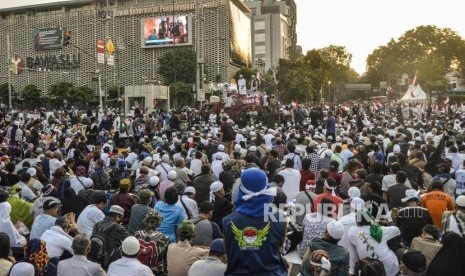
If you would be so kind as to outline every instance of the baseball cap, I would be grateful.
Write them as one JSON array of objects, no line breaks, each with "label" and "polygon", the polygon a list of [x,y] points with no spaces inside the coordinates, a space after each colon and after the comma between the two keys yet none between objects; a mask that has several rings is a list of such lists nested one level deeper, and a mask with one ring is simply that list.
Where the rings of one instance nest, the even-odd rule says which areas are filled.
[{"label": "baseball cap", "polygon": [[418,193],[419,192],[414,189],[409,189],[405,191],[405,197],[400,200],[403,202],[407,202],[413,199],[419,201]]},{"label": "baseball cap", "polygon": [[43,208],[44,210],[48,210],[54,208],[58,206],[58,202],[53,199],[50,199],[46,200],[43,204]]},{"label": "baseball cap", "polygon": [[138,239],[133,236],[129,236],[123,241],[122,246],[122,251],[127,255],[131,256],[135,255],[139,252],[140,248],[140,245]]}]

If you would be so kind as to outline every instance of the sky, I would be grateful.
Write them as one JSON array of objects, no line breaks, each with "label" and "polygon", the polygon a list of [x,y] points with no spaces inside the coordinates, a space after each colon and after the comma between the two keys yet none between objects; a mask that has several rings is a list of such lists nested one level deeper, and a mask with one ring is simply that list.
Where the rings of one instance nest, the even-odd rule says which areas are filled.
[{"label": "sky", "polygon": [[442,28],[448,27],[457,32],[465,39],[465,20],[463,16],[465,9],[465,1],[461,0],[392,0],[388,1],[372,0],[295,0],[297,7],[297,27],[298,45],[302,46],[304,55],[310,49],[321,48],[331,44],[343,46],[353,55],[351,66],[360,74],[364,74],[366,67],[366,59],[377,47],[387,44],[391,38],[396,39],[409,30],[421,25],[435,25]]}]

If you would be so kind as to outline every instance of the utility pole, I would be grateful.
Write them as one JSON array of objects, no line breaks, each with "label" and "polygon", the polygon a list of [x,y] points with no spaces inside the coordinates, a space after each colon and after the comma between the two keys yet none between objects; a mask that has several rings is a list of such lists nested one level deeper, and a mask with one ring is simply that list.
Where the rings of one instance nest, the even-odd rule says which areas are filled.
[{"label": "utility pole", "polygon": [[[204,43],[205,33],[204,22],[205,24],[204,11],[204,6],[202,2],[197,2],[196,9],[195,20],[196,24],[195,28],[196,34],[196,46],[197,60],[196,89],[197,99],[201,104],[205,99],[205,95],[203,89],[203,78],[205,58],[205,47]],[[203,95],[200,98],[199,95]]]},{"label": "utility pole", "polygon": [[[12,109],[12,93],[11,80],[12,82],[11,75],[11,71],[9,66],[8,69],[8,89],[9,105],[9,109]],[[6,37],[7,41],[7,55],[8,63],[9,65],[11,61],[10,58],[11,58],[10,53],[10,37],[8,32]]]},{"label": "utility pole", "polygon": [[[105,112],[107,105],[107,92],[108,86],[107,88],[108,81],[107,58],[105,58],[104,65],[105,82],[104,83],[104,101],[103,110],[105,114]],[[105,22],[105,46],[108,41],[109,39],[109,18],[110,20],[109,11],[109,0],[106,0],[106,8],[105,15],[106,13]]]}]

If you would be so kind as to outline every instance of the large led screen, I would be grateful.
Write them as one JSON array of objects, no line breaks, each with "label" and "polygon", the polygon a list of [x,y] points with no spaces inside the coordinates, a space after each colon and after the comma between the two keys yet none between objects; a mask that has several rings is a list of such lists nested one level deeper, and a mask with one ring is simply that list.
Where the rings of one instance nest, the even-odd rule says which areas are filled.
[{"label": "large led screen", "polygon": [[147,18],[142,19],[142,47],[145,48],[191,45],[192,43],[192,37],[190,29],[190,17],[186,15],[176,15],[172,16],[163,16]]}]

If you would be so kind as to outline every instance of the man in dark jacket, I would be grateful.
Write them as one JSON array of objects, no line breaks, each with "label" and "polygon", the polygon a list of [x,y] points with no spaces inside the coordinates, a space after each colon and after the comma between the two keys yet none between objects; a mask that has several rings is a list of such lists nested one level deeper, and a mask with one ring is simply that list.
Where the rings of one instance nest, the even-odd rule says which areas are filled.
[{"label": "man in dark jacket", "polygon": [[332,221],[327,224],[326,230],[323,239],[319,238],[316,238],[310,241],[305,254],[302,262],[301,273],[304,276],[308,276],[310,272],[310,257],[312,253],[317,250],[324,250],[329,254],[331,266],[331,275],[336,276],[342,276],[349,275],[349,252],[343,247],[338,245],[339,240],[341,239],[344,233],[344,227],[341,222],[336,221]]},{"label": "man in dark jacket", "polygon": [[124,209],[117,205],[113,205],[110,209],[108,215],[101,221],[96,223],[93,228],[93,233],[102,232],[104,231],[106,233],[106,254],[110,254],[110,259],[108,265],[112,262],[121,258],[121,254],[119,250],[125,238],[129,236],[129,234],[125,228],[121,224],[124,214]]},{"label": "man in dark jacket", "polygon": [[202,203],[204,201],[209,201],[210,186],[215,180],[211,173],[211,169],[209,165],[203,165],[201,168],[201,174],[194,179],[193,184],[194,187],[196,191],[194,199],[197,203],[198,204]]}]

